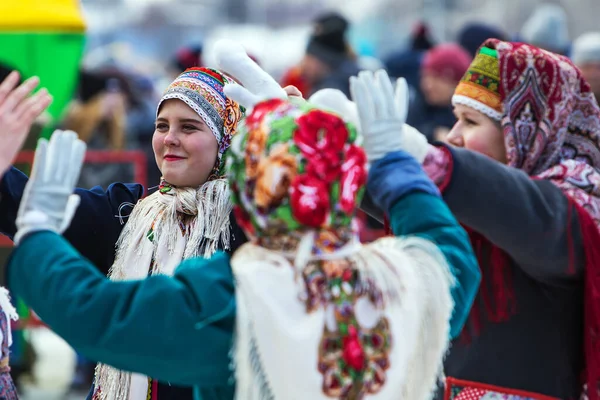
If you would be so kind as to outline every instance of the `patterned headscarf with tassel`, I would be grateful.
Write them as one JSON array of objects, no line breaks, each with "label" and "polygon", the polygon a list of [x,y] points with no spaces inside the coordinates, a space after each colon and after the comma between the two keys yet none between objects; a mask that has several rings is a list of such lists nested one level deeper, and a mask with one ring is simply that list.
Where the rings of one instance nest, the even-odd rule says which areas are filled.
[{"label": "patterned headscarf with tassel", "polygon": [[[138,202],[135,206],[118,240],[115,261],[109,273],[110,280],[143,279],[149,275],[158,274],[173,275],[176,266],[183,260],[193,257],[209,257],[219,248],[228,249],[230,244],[230,216],[232,209],[228,182],[225,176],[224,157],[239,123],[243,117],[243,110],[238,104],[225,96],[223,89],[231,80],[217,70],[205,68],[191,68],[182,73],[167,89],[158,106],[168,99],[177,99],[184,102],[197,113],[211,130],[219,144],[216,161],[208,180],[199,187],[176,187],[163,180],[155,193]],[[146,400],[149,389],[149,377],[125,372],[100,363],[96,369],[93,400]]]}]

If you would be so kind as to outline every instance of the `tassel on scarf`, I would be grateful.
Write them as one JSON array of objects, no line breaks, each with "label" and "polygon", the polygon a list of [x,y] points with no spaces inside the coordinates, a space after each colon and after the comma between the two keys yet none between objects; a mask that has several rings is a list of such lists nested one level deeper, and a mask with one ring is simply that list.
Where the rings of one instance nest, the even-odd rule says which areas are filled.
[{"label": "tassel on scarf", "polygon": [[510,258],[505,252],[488,241],[484,236],[465,226],[480,267],[483,265],[487,266],[487,270],[482,272],[483,280],[469,317],[469,325],[471,329],[463,329],[462,340],[469,342],[472,336],[478,336],[481,332],[483,320],[482,310],[486,319],[494,323],[507,322],[516,311],[516,298],[514,292]]}]

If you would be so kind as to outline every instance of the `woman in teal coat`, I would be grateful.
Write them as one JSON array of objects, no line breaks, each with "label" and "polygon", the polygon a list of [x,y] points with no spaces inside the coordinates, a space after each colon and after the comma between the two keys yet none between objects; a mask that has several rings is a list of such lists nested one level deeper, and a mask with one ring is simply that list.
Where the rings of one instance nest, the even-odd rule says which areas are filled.
[{"label": "woman in teal coat", "polygon": [[[15,249],[6,271],[12,293],[23,298],[55,332],[88,358],[176,384],[195,385],[198,399],[233,399],[237,380],[238,394],[250,399],[268,394],[280,399],[281,382],[289,382],[290,375],[277,376],[277,366],[299,365],[304,359],[293,360],[291,347],[270,351],[286,339],[286,327],[277,323],[288,317],[301,324],[318,320],[317,328],[302,337],[318,339],[319,350],[308,339],[295,341],[305,358],[319,360],[319,374],[297,372],[294,382],[301,394],[309,386],[329,398],[380,393],[385,398],[397,397],[398,389],[430,394],[450,336],[458,336],[477,290],[480,277],[467,237],[440,198],[436,187],[426,176],[417,161],[401,149],[395,137],[400,137],[405,113],[393,99],[389,80],[381,74],[365,99],[359,103],[363,133],[366,155],[358,144],[355,129],[333,114],[277,98],[246,105],[253,110],[233,142],[229,162],[237,220],[253,241],[231,257],[219,251],[209,259],[192,259],[182,262],[172,277],[155,275],[143,280],[109,281],[60,236],[72,218],[78,199],[72,195],[86,147],[71,132],[56,133],[49,142],[40,140],[33,172],[20,207]],[[376,205],[388,213],[395,236],[408,239],[388,239],[371,247],[357,245],[351,221],[366,182],[366,160],[371,163],[367,187]],[[118,399],[131,393],[116,393],[109,387],[100,389],[99,398]],[[388,153],[371,152],[376,141],[387,143]],[[432,360],[412,349],[435,349]],[[282,284],[299,288],[300,293],[281,293]],[[408,377],[402,375],[400,366],[415,366]],[[293,309],[276,309],[285,300]],[[286,354],[291,356],[280,360],[272,353]],[[409,386],[419,380],[423,388]],[[233,354],[235,381],[231,364]]]}]

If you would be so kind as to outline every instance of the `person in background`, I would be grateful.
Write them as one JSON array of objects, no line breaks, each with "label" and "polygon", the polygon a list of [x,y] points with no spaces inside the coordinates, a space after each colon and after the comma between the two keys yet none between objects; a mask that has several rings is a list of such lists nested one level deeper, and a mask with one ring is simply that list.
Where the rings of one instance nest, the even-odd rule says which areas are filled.
[{"label": "person in background", "polygon": [[600,102],[600,32],[592,32],[581,35],[574,41],[572,49],[571,58],[581,71],[583,76],[590,85],[591,89],[595,96],[597,102]]},{"label": "person in background", "polygon": [[452,108],[451,100],[455,89],[471,62],[471,58],[465,49],[455,43],[449,43],[436,46],[426,52],[420,68],[420,92],[413,100],[407,123],[414,127],[426,136],[428,141],[445,140],[446,136],[456,121]]},{"label": "person in background", "polygon": [[465,25],[460,31],[457,37],[457,42],[470,54],[471,58],[474,58],[482,44],[487,40],[491,38],[502,40],[506,40],[509,38],[504,31],[497,27],[487,24],[479,22],[472,22]]},{"label": "person in background", "polygon": [[359,70],[355,55],[347,40],[347,32],[350,24],[344,17],[338,14],[332,13],[320,16],[313,23],[314,27],[307,46],[305,54],[301,62],[300,67],[302,78],[310,88],[310,95],[324,88],[340,89],[344,94],[349,95],[349,80],[350,76],[357,74]]},{"label": "person in background", "polygon": [[303,97],[307,97],[311,93],[311,89],[306,80],[302,75],[301,63],[294,65],[285,71],[280,81],[282,87],[289,86],[296,87]]},{"label": "person in background", "polygon": [[492,39],[485,42],[458,86],[452,99],[458,121],[448,136],[448,142],[427,146],[410,154],[424,154],[423,168],[438,186],[449,208],[468,231],[482,272],[482,284],[460,339],[454,341],[445,361],[446,386],[436,398],[448,400],[506,398],[522,400],[579,399],[585,381],[589,400],[597,400],[600,381],[600,348],[597,334],[600,330],[600,116],[600,110],[588,84],[574,64],[568,58],[522,43],[510,43]]},{"label": "person in background", "polygon": [[568,55],[570,44],[570,39],[568,29],[568,17],[563,7],[557,4],[540,4],[534,11],[527,21],[526,21],[518,35],[518,40],[551,52],[562,55]]},{"label": "person in background", "polygon": [[431,37],[431,34],[427,25],[423,22],[419,22],[415,27],[413,34],[411,38],[411,42],[410,49],[419,51],[420,50],[425,51],[429,50],[435,46],[435,43]]},{"label": "person in background", "polygon": [[[93,150],[99,150],[120,151],[125,150],[127,142],[127,115],[131,105],[128,84],[124,76],[118,70],[110,69],[89,70],[83,69],[80,73],[79,86],[75,97],[71,102],[66,115],[60,126],[61,128],[78,132],[79,137]],[[96,185],[107,185],[116,180],[130,181],[128,172],[131,167],[123,164],[90,164],[85,166],[81,176],[80,184],[85,187],[92,187]]]},{"label": "person in background", "polygon": [[203,56],[203,45],[199,43],[179,48],[169,63],[167,67],[170,79],[174,79],[188,68],[199,67],[203,66],[202,54]]},{"label": "person in background", "polygon": [[391,77],[396,78],[405,78],[411,90],[411,97],[416,96],[419,91],[420,68],[423,57],[426,52],[435,46],[435,42],[432,38],[428,27],[424,22],[420,22],[415,27],[410,38],[408,49],[395,52],[388,56],[384,61],[385,68]]}]

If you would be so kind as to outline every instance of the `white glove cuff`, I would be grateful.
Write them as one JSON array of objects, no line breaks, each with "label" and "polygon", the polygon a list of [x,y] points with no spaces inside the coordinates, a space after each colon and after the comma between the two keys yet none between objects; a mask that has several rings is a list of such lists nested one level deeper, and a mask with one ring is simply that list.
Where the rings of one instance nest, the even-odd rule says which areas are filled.
[{"label": "white glove cuff", "polygon": [[40,211],[36,210],[29,210],[17,220],[16,223],[19,227],[33,226],[40,225],[46,225],[49,221],[49,217],[44,213]]},{"label": "white glove cuff", "polygon": [[403,128],[402,143],[402,149],[410,154],[421,164],[422,164],[427,154],[429,149],[429,145],[426,137],[422,134],[415,128],[405,123]]}]

